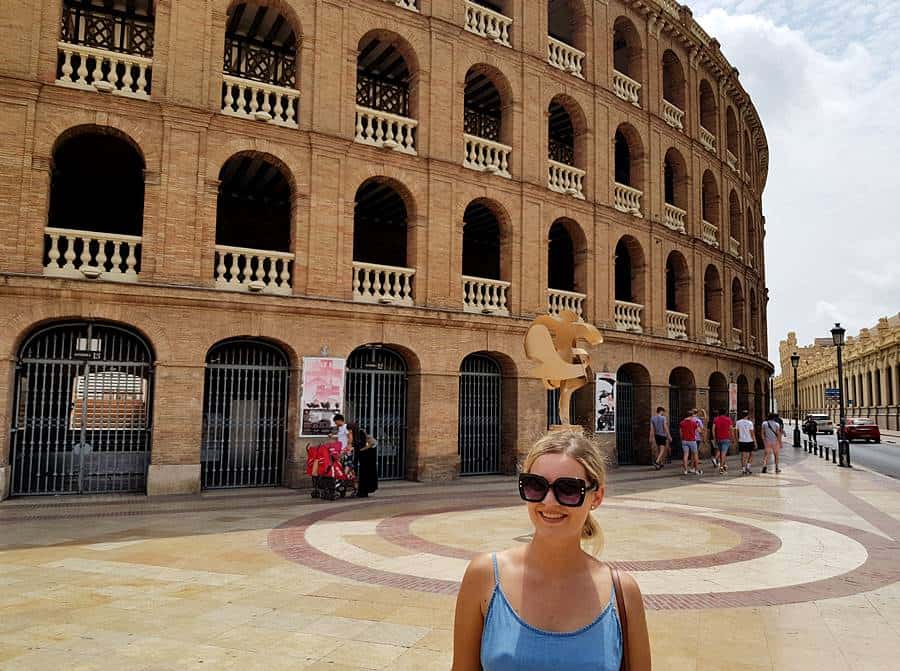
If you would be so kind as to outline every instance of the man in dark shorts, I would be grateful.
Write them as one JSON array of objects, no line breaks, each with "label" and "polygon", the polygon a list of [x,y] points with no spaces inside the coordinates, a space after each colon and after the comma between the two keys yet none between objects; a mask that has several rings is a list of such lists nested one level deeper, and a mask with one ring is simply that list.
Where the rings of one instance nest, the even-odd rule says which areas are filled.
[{"label": "man in dark shorts", "polygon": [[741,475],[752,475],[751,467],[752,463],[752,455],[755,445],[756,439],[753,421],[749,418],[750,410],[743,410],[741,414],[741,419],[735,424],[735,431],[737,435],[738,447],[741,456],[742,468]]},{"label": "man in dark shorts", "polygon": [[650,436],[651,451],[656,445],[657,453],[657,457],[654,462],[654,467],[657,471],[664,466],[672,439],[669,429],[669,424],[668,419],[665,414],[665,410],[662,406],[656,408],[656,414],[651,417]]}]

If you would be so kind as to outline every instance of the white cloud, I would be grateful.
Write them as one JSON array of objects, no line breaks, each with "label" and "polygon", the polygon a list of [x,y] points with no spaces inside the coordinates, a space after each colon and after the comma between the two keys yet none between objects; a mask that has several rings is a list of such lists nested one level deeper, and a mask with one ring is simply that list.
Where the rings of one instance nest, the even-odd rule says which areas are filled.
[{"label": "white cloud", "polygon": [[790,330],[796,331],[801,344],[826,335],[833,321],[842,321],[850,334],[900,310],[900,215],[896,204],[900,173],[900,67],[894,68],[894,26],[900,25],[900,2],[880,0],[861,4],[806,0],[727,0],[692,4],[699,22],[718,39],[728,60],[741,71],[740,78],[759,111],[770,147],[769,179],[762,199],[766,223],[766,270],[770,296],[768,319],[770,358],[777,358],[778,342]]}]

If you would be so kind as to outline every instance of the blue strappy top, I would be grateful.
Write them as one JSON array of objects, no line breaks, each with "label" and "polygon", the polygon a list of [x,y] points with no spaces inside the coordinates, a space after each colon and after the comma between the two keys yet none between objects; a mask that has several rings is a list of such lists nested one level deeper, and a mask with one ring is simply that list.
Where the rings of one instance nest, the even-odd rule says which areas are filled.
[{"label": "blue strappy top", "polygon": [[568,671],[616,671],[620,669],[623,651],[621,630],[615,604],[615,586],[612,592],[610,601],[593,622],[574,632],[552,632],[539,629],[524,622],[512,608],[501,589],[497,559],[494,553],[493,560],[495,584],[484,623],[481,645],[481,665],[484,671],[557,671],[564,668]]}]

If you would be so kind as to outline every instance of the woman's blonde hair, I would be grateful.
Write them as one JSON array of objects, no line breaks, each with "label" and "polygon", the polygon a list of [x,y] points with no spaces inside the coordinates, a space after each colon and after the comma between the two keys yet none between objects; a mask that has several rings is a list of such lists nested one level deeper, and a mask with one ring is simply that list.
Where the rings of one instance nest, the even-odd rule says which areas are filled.
[{"label": "woman's blonde hair", "polygon": [[[580,426],[570,429],[555,430],[545,434],[535,442],[524,460],[523,472],[528,473],[537,459],[546,454],[564,454],[573,458],[581,464],[585,470],[588,478],[588,485],[595,485],[600,488],[605,486],[607,460],[596,439]],[[581,532],[581,538],[586,541],[593,554],[599,554],[603,546],[603,535],[600,527],[593,515],[589,513]]]}]

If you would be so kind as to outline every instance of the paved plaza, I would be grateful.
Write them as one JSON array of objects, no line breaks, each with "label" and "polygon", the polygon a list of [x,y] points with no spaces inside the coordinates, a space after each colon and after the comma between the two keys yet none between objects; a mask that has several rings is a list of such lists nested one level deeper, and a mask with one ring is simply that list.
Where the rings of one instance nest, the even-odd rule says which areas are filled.
[{"label": "paved plaza", "polygon": [[[443,484],[385,483],[373,499],[324,502],[291,490],[247,490],[173,499],[18,499],[0,504],[0,668],[53,670],[286,669],[447,669],[450,663],[455,592],[469,556],[527,541],[531,529],[511,477],[484,477]],[[844,470],[789,447],[782,475],[682,477],[674,465],[660,472],[625,467],[611,473],[607,499],[598,512],[606,537],[605,559],[634,572],[645,594],[655,667],[668,670],[895,669],[900,646],[900,482],[858,469]]]}]

